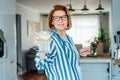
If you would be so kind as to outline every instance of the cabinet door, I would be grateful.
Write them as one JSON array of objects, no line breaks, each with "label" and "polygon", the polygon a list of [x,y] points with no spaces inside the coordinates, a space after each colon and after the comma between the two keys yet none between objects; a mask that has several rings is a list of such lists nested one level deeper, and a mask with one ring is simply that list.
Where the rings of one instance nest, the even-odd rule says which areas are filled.
[{"label": "cabinet door", "polygon": [[101,64],[103,63],[82,63],[81,66],[82,70],[83,80],[108,80],[108,74],[107,70],[108,68],[108,64],[103,64],[105,63]]},{"label": "cabinet door", "polygon": [[10,61],[6,61],[5,66],[5,80],[17,80],[17,75],[16,68],[16,64],[15,60],[8,60]]},{"label": "cabinet door", "polygon": [[0,80],[5,80],[4,77],[4,69],[5,71],[4,67],[4,63],[0,63]]},{"label": "cabinet door", "polygon": [[118,66],[114,64],[114,63],[113,61],[112,68],[112,80],[119,80],[120,78],[120,67],[118,67]]}]

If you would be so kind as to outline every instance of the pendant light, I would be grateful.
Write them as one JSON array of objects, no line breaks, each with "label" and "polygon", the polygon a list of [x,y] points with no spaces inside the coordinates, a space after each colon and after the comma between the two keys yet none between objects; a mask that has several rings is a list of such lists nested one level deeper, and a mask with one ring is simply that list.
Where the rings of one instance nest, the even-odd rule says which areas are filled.
[{"label": "pendant light", "polygon": [[99,4],[97,9],[95,9],[101,11],[105,9],[103,8],[102,7],[101,0],[99,0]]},{"label": "pendant light", "polygon": [[70,1],[69,5],[68,3],[69,9],[68,7],[69,11],[74,11],[76,10],[72,8],[72,5],[71,0]]},{"label": "pendant light", "polygon": [[82,9],[80,10],[83,11],[88,11],[90,9],[88,9],[86,4],[86,0],[84,0],[84,5]]}]

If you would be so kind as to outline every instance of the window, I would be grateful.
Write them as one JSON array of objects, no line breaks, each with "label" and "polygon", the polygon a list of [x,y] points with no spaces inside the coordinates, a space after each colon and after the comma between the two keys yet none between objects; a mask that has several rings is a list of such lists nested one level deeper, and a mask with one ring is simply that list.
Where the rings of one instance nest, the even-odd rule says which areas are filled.
[{"label": "window", "polygon": [[67,35],[68,34],[72,37],[75,44],[82,44],[84,46],[90,46],[90,42],[89,41],[98,35],[99,25],[99,16],[97,15],[73,15],[75,16],[71,16],[72,20],[72,28],[71,29],[67,31]]}]

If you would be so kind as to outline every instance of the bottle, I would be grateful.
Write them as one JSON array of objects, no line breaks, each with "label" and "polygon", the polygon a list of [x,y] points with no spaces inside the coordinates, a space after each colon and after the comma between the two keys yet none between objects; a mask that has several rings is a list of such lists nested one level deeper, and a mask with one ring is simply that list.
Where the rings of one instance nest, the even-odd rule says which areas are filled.
[{"label": "bottle", "polygon": [[120,48],[118,48],[117,59],[120,59]]}]

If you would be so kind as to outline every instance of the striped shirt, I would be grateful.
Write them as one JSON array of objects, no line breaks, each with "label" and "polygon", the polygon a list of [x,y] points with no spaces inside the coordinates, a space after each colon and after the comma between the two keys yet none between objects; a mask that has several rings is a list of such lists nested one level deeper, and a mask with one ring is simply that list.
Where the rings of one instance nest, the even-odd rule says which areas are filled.
[{"label": "striped shirt", "polygon": [[62,38],[57,32],[58,31],[54,30],[51,33],[51,37],[52,39],[50,43],[50,50],[46,55],[46,57],[42,60],[41,61],[39,55],[37,52],[35,59],[35,63],[38,70],[44,69],[47,77],[47,80],[81,80],[81,75],[80,60],[78,51],[72,40],[73,39],[66,34],[66,38]]}]

